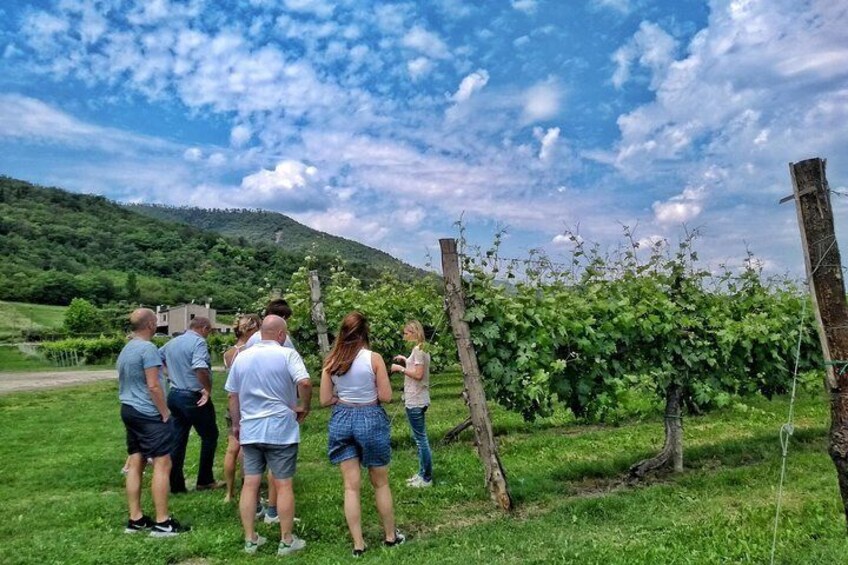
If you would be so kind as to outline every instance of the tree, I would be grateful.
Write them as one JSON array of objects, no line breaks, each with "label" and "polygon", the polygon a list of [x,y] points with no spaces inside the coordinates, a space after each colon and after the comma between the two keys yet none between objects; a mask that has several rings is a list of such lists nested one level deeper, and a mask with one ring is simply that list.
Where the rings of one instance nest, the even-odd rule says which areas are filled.
[{"label": "tree", "polygon": [[140,295],[140,290],[138,285],[137,276],[135,272],[130,272],[127,277],[126,288],[126,293],[127,299],[131,302],[137,302]]},{"label": "tree", "polygon": [[93,334],[101,331],[103,322],[99,310],[87,300],[80,298],[74,298],[71,302],[65,313],[64,320],[64,327],[71,335]]}]

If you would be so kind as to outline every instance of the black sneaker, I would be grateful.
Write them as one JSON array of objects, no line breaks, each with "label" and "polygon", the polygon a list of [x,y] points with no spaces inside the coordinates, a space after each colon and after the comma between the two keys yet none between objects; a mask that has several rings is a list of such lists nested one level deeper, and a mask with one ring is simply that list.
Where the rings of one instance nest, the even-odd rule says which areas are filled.
[{"label": "black sneaker", "polygon": [[384,540],[384,546],[391,547],[403,544],[406,539],[405,535],[400,532],[397,528],[395,531],[395,537],[393,541]]},{"label": "black sneaker", "polygon": [[352,554],[353,558],[358,558],[362,557],[365,552],[367,548],[368,547],[365,547],[361,549],[353,548]]},{"label": "black sneaker", "polygon": [[190,531],[190,527],[181,525],[178,521],[172,518],[170,518],[162,522],[158,522],[153,525],[150,534],[151,537],[171,537]]},{"label": "black sneaker", "polygon": [[127,525],[125,529],[125,533],[131,534],[152,529],[155,523],[150,517],[143,515],[140,519],[136,520],[128,519]]}]

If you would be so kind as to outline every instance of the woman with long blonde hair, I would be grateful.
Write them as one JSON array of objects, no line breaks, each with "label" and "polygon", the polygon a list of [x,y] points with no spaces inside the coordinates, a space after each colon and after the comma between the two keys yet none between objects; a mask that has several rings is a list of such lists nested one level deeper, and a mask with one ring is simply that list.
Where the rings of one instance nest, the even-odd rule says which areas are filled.
[{"label": "woman with long blonde hair", "polygon": [[405,536],[396,528],[391,491],[388,478],[388,467],[391,459],[390,422],[381,404],[391,402],[392,392],[385,364],[381,356],[370,350],[368,322],[360,312],[351,312],[343,319],[332,349],[324,362],[321,379],[320,398],[322,406],[333,406],[329,424],[328,453],[331,463],[340,467],[344,485],[344,513],[353,541],[353,556],[360,557],[366,548],[361,525],[361,502],[360,497],[361,475],[360,466],[367,468],[370,480],[375,492],[376,504],[384,530],[384,546],[394,546],[405,542]]},{"label": "woman with long blonde hair", "polygon": [[404,325],[403,337],[406,342],[412,344],[413,348],[408,357],[399,354],[393,359],[398,362],[391,366],[392,373],[401,372],[404,376],[404,402],[407,416],[418,451],[419,465],[418,473],[406,481],[411,488],[424,488],[432,486],[432,456],[426,430],[425,415],[430,403],[429,387],[430,369],[430,355],[424,351],[425,339],[423,327],[419,321],[411,320]]}]

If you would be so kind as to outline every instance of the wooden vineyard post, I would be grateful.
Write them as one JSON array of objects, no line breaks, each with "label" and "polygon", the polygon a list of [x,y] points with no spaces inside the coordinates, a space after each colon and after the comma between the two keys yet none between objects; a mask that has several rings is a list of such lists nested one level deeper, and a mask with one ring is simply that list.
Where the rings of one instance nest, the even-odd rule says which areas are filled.
[{"label": "wooden vineyard post", "polygon": [[826,161],[816,158],[790,164],[790,168],[808,279],[821,344],[826,367],[826,383],[830,393],[831,419],[828,452],[837,469],[838,482],[846,518],[848,521],[848,372],[845,367],[848,356],[848,313],[840,254],[834,229],[833,214],[825,171]]},{"label": "wooden vineyard post", "polygon": [[459,258],[455,239],[440,239],[443,273],[445,284],[445,301],[463,372],[465,388],[468,396],[467,400],[479,456],[483,464],[485,472],[485,481],[492,498],[504,511],[512,510],[512,501],[508,486],[505,472],[501,464],[493,432],[475,351],[471,342],[469,327],[465,319],[465,305],[461,279]]},{"label": "wooden vineyard post", "polygon": [[318,337],[318,342],[320,351],[322,358],[326,357],[330,349],[327,331],[327,326],[323,304],[321,298],[321,289],[317,271],[312,269],[309,273],[309,282],[311,302],[311,317],[315,325]]}]

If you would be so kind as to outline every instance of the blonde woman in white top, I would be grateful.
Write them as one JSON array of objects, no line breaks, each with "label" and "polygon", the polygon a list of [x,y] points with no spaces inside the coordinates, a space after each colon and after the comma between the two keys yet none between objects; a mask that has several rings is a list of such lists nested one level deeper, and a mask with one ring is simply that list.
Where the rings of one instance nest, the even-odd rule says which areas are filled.
[{"label": "blonde woman in white top", "polygon": [[[233,327],[237,342],[223,354],[224,368],[229,369],[238,355],[245,347],[249,339],[260,330],[261,320],[257,315],[252,314],[239,317]],[[236,467],[240,451],[240,443],[233,433],[233,423],[227,410],[226,420],[228,433],[228,442],[224,460],[224,472],[226,487],[225,502],[230,502],[234,496]]]},{"label": "blonde woman in white top", "polygon": [[374,489],[377,508],[384,530],[384,546],[394,546],[405,542],[405,536],[396,529],[391,491],[388,478],[388,467],[391,459],[390,422],[381,403],[391,402],[392,392],[384,360],[379,354],[370,351],[368,322],[360,312],[351,312],[343,320],[332,349],[325,360],[321,378],[320,399],[322,406],[333,406],[329,424],[328,453],[331,463],[340,467],[344,485],[344,513],[354,545],[353,556],[360,557],[366,548],[362,532],[360,491],[361,479],[360,465],[368,469],[369,478]]},{"label": "blonde woman in white top", "polygon": [[391,369],[392,373],[401,372],[404,376],[404,399],[407,417],[418,450],[419,468],[418,473],[406,481],[409,487],[424,488],[432,486],[432,455],[426,430],[425,415],[430,403],[429,384],[430,355],[424,351],[425,339],[422,324],[416,320],[411,320],[405,324],[403,331],[404,340],[414,346],[408,358],[400,354],[393,359],[403,364],[392,364]]}]

